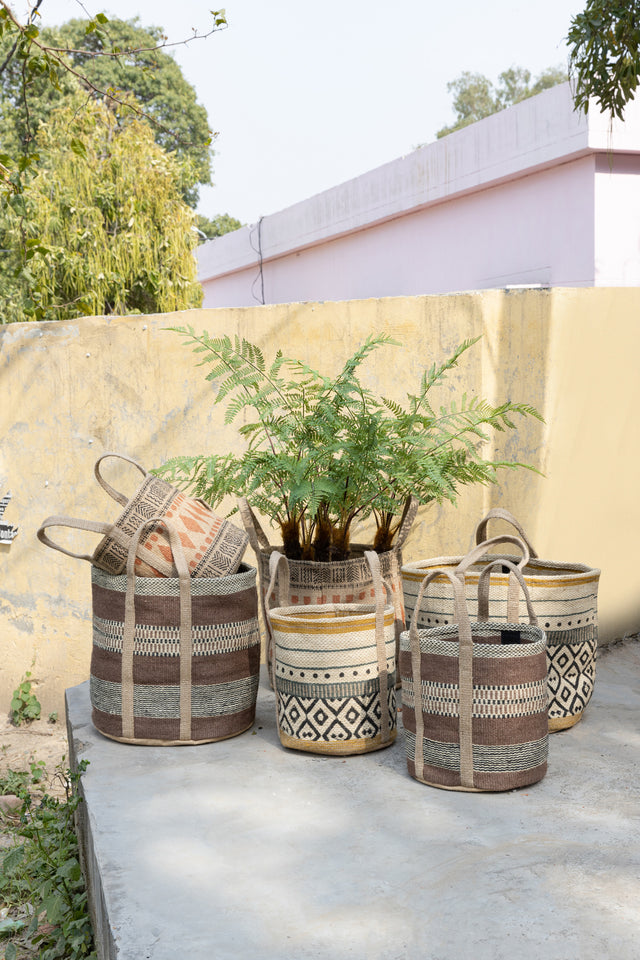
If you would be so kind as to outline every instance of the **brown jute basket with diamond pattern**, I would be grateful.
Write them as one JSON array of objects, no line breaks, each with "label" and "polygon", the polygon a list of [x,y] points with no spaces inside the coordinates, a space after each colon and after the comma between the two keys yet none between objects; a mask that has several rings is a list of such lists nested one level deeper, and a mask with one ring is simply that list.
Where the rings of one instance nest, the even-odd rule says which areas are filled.
[{"label": "brown jute basket with diamond pattern", "polygon": [[[495,558],[495,554],[483,557],[488,544],[508,543],[525,544],[527,559],[521,567],[535,613],[547,637],[549,731],[553,733],[573,726],[580,720],[591,698],[595,684],[598,626],[597,600],[600,570],[587,564],[550,561],[539,558],[520,524],[509,511],[494,507],[477,525],[475,533],[476,547],[466,556],[439,557],[405,564],[402,569],[403,587],[407,621],[412,618],[420,585],[426,573],[439,567],[452,571],[464,564],[467,602],[472,617],[475,613],[478,580],[483,567]],[[422,627],[434,626],[452,613],[452,597],[440,590],[438,582],[432,583],[424,594],[418,613],[418,625]],[[498,573],[492,580],[491,616],[496,619],[505,619],[510,576]],[[506,536],[485,541],[489,520],[502,520],[515,527],[516,539]],[[515,563],[518,558],[506,553],[505,557]],[[520,612],[524,615],[524,601],[520,599]]]}]

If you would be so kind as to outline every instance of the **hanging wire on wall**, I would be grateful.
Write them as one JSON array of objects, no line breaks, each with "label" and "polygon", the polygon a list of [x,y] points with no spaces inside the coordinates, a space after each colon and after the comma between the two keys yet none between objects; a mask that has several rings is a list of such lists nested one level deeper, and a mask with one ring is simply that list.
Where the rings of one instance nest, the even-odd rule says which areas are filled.
[{"label": "hanging wire on wall", "polygon": [[[264,217],[260,216],[257,224],[253,227],[249,238],[252,249],[257,253],[259,260],[259,265],[258,274],[254,280],[251,289],[252,295],[256,302],[265,305],[264,282],[262,242],[262,222]],[[255,289],[258,280],[260,283],[260,297],[256,296]],[[258,246],[254,246],[253,238],[256,233]]]}]

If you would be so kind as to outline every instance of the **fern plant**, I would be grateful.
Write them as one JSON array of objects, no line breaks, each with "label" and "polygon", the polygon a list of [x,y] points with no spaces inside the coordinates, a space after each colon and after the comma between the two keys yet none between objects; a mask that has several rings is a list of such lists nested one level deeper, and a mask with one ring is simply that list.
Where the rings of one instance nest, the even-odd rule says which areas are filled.
[{"label": "fern plant", "polygon": [[481,338],[463,341],[449,358],[424,372],[416,394],[407,394],[405,405],[373,393],[359,379],[359,368],[377,348],[400,345],[387,335],[369,336],[346,362],[337,377],[328,377],[279,351],[269,365],[258,347],[239,337],[212,338],[189,327],[174,328],[197,353],[216,389],[214,404],[226,403],[225,422],[244,421],[238,429],[247,446],[241,457],[230,453],[173,458],[155,472],[216,506],[227,496],[246,496],[255,508],[279,524],[285,554],[290,558],[323,561],[348,558],[353,522],[373,516],[377,525],[373,548],[380,552],[390,549],[409,497],[414,496],[421,503],[455,501],[461,485],[496,482],[498,469],[528,465],[482,458],[481,449],[491,432],[516,428],[515,417],[541,416],[530,404],[507,401],[495,406],[475,396],[435,408],[430,401],[431,389],[441,384],[463,354]]}]

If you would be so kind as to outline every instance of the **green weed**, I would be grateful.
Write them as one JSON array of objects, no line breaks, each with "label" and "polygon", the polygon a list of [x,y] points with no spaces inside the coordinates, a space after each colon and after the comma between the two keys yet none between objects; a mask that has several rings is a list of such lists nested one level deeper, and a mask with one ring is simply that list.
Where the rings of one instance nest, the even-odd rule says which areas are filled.
[{"label": "green weed", "polygon": [[45,773],[43,762],[32,761],[30,772],[9,772],[0,779],[0,794],[14,793],[24,801],[19,821],[8,820],[2,829],[13,840],[0,862],[0,938],[7,938],[4,960],[95,960],[96,956],[87,905],[87,896],[80,865],[78,843],[74,825],[74,813],[82,800],[78,789],[80,777],[89,762],[81,761],[77,772],[57,768],[56,775],[62,778],[65,786],[65,798],[59,799],[39,792]]},{"label": "green weed", "polygon": [[41,705],[32,689],[31,674],[28,670],[16,689],[14,690],[11,702],[11,721],[15,726],[19,726],[24,722],[29,722],[39,718],[41,713]]}]

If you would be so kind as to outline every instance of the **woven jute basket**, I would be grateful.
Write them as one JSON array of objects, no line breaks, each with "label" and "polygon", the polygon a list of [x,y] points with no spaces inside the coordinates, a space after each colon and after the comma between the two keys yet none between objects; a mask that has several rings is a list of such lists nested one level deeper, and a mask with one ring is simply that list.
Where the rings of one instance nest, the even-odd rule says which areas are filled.
[{"label": "woven jute basket", "polygon": [[[93,637],[90,684],[93,724],[106,736],[125,743],[155,745],[184,745],[227,739],[245,731],[254,723],[260,666],[260,647],[256,569],[242,564],[238,573],[216,578],[190,577],[178,530],[166,519],[155,516],[142,524],[130,543],[126,575],[114,575],[92,567]],[[176,578],[136,576],[135,563],[137,542],[147,524],[164,525],[179,574]]]},{"label": "woven jute basket", "polygon": [[[101,487],[124,509],[113,523],[79,519],[63,516],[51,516],[43,522],[37,534],[41,542],[69,556],[86,560],[109,573],[120,574],[125,570],[129,546],[132,538],[142,523],[152,517],[168,519],[178,531],[191,574],[195,577],[211,577],[224,576],[237,572],[248,542],[248,537],[243,530],[213,512],[204,501],[188,497],[165,481],[148,473],[137,461],[117,453],[105,453],[96,462],[94,472]],[[136,570],[140,576],[149,577],[153,576],[176,577],[176,572],[168,539],[162,525],[147,526],[139,542]],[[108,457],[132,464],[143,476],[143,482],[130,499],[116,490],[102,477],[101,464]],[[45,531],[52,527],[67,527],[99,533],[104,536],[92,554],[76,554],[52,541]]]},{"label": "woven jute basket", "polygon": [[[356,543],[351,545],[352,558],[342,561],[321,562],[288,559],[288,584],[278,584],[278,605],[283,606],[372,602],[376,595],[370,567],[365,555],[369,547]],[[394,611],[397,656],[400,632],[406,627],[402,582],[402,548],[416,517],[419,502],[412,498],[405,509],[392,549],[378,554],[382,577],[391,586]],[[267,631],[268,625],[266,596],[270,579],[270,559],[273,554],[282,552],[282,547],[273,547],[245,498],[238,501],[240,514],[256,558],[259,574],[259,592],[263,617]],[[273,594],[269,605],[275,605],[276,600]]]},{"label": "woven jute basket", "polygon": [[403,718],[408,769],[411,776],[428,785],[471,792],[508,790],[536,783],[547,771],[548,740],[546,673],[546,637],[538,626],[522,574],[516,565],[503,559],[487,564],[478,581],[481,611],[488,586],[488,578],[496,563],[515,575],[524,593],[530,623],[491,620],[472,621],[467,610],[464,583],[448,569],[437,569],[425,575],[417,598],[418,610],[424,591],[437,580],[446,585],[454,600],[450,622],[427,629],[419,629],[414,615],[410,629],[401,635],[400,670],[402,682]]},{"label": "woven jute basket", "polygon": [[[341,756],[366,753],[389,746],[395,739],[397,731],[395,684],[395,620],[393,604],[386,602],[378,555],[367,551],[366,556],[374,586],[375,604],[328,603],[299,606],[278,606],[268,610],[272,648],[270,657],[280,739],[283,746],[307,752]],[[271,576],[267,599],[275,588],[276,578],[285,593],[289,562],[278,552],[270,556]]]},{"label": "woven jute basket", "polygon": [[[520,563],[534,610],[547,638],[549,732],[555,732],[574,726],[580,719],[591,698],[595,684],[598,627],[597,601],[600,570],[585,564],[548,561],[538,557],[519,522],[506,510],[494,508],[476,526],[475,537],[478,547],[465,556],[440,557],[405,564],[402,569],[403,588],[407,621],[412,619],[421,582],[429,571],[437,569],[453,570],[464,564],[467,601],[471,615],[475,615],[478,580],[482,570],[495,556],[482,556],[488,548],[486,544],[513,543],[526,550],[526,561],[522,565],[522,558],[506,554],[506,559]],[[436,580],[426,590],[418,612],[418,626],[432,628],[451,616],[453,602],[450,594]],[[496,620],[507,617],[507,600],[510,579],[508,575],[499,575],[492,578],[491,616]],[[517,537],[503,536],[485,541],[488,521],[498,519],[509,522],[517,532]],[[520,613],[524,614],[524,601],[520,599]]]}]

